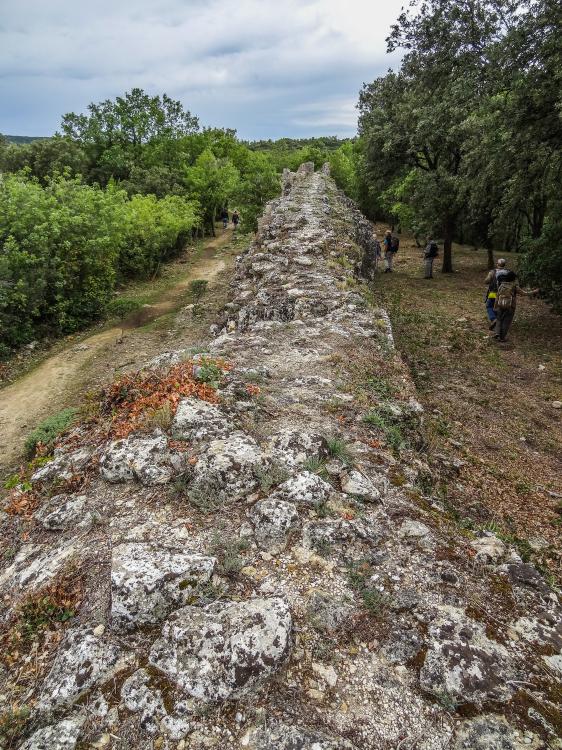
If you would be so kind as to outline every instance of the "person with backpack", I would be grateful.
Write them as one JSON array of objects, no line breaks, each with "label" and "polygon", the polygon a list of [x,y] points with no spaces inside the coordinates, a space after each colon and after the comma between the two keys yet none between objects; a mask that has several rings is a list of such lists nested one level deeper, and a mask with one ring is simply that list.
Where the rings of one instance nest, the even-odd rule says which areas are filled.
[{"label": "person with backpack", "polygon": [[240,221],[240,217],[238,212],[239,211],[235,210],[232,215],[232,222],[234,226],[234,230],[235,232]]},{"label": "person with backpack", "polygon": [[500,341],[505,343],[507,335],[515,314],[517,294],[522,294],[526,296],[531,296],[537,294],[540,289],[530,290],[525,290],[520,287],[517,282],[517,275],[512,271],[508,271],[500,275],[497,280],[498,287],[495,302],[495,310],[497,314],[497,320],[498,330],[494,337]]},{"label": "person with backpack", "polygon": [[505,267],[506,263],[505,259],[501,258],[497,260],[496,268],[489,272],[485,280],[487,287],[485,298],[486,309],[489,322],[489,330],[493,330],[497,322],[497,314],[495,309],[498,287],[498,280],[509,272]]},{"label": "person with backpack", "polygon": [[229,221],[229,214],[227,209],[223,208],[221,212],[221,219],[223,223],[223,229],[227,230],[226,229]]},{"label": "person with backpack", "polygon": [[385,236],[383,240],[384,252],[384,256],[386,268],[385,269],[385,273],[393,272],[393,261],[394,253],[392,249],[392,234],[390,230],[385,231]]},{"label": "person with backpack", "polygon": [[435,259],[438,255],[438,245],[433,239],[429,238],[426,246],[424,252],[424,257],[425,279],[433,279],[433,263]]}]

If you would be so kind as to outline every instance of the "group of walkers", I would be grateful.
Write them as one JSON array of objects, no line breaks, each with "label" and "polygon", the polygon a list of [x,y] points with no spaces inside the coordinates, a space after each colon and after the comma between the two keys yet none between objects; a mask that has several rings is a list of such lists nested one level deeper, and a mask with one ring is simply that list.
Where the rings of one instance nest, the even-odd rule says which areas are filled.
[{"label": "group of walkers", "polygon": [[[384,257],[384,262],[385,266],[384,273],[391,273],[394,269],[394,258],[399,249],[400,244],[400,240],[398,236],[394,234],[388,229],[385,233],[382,244],[378,239],[376,234],[373,235],[375,257],[374,260],[374,271],[377,271],[379,261]],[[424,267],[426,279],[433,278],[433,263],[438,254],[438,247],[436,242],[432,238],[428,238],[424,251]]]},{"label": "group of walkers", "polygon": [[393,263],[395,254],[398,252],[400,240],[399,240],[398,236],[392,234],[391,230],[386,230],[382,245],[382,246],[375,233],[373,237],[375,254],[374,261],[374,271],[377,271],[379,261],[383,256],[384,252],[385,273],[391,273],[393,270]]},{"label": "group of walkers", "polygon": [[[494,331],[494,337],[501,342],[505,342],[507,334],[515,314],[517,296],[521,294],[527,296],[537,294],[539,290],[525,290],[518,285],[516,273],[506,268],[506,261],[502,258],[497,261],[496,268],[489,272],[485,281],[487,288],[485,300],[490,332]],[[394,269],[394,258],[399,249],[400,239],[388,229],[381,244],[375,233],[373,236],[374,262],[369,263],[371,271],[364,274],[368,277],[377,272],[379,262],[384,258],[384,273],[391,273]],[[424,279],[433,279],[433,265],[440,252],[438,246],[433,238],[428,238],[423,250],[424,272]]]},{"label": "group of walkers", "polygon": [[[221,220],[223,224],[223,229],[227,228],[229,221],[229,213],[227,209],[223,208],[221,212]],[[234,210],[231,220],[235,231],[237,230],[238,225],[240,222],[240,216],[238,211]]]}]

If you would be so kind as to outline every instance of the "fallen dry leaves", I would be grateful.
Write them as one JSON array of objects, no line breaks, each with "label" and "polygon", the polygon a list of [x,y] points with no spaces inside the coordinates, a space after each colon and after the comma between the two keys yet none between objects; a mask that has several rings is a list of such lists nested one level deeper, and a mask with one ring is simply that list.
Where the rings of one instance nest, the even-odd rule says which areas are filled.
[{"label": "fallen dry leaves", "polygon": [[[112,419],[110,431],[114,438],[125,438],[133,431],[141,429],[147,412],[156,412],[165,407],[170,409],[173,416],[181,399],[190,396],[212,403],[217,403],[219,399],[215,390],[212,386],[197,379],[194,374],[194,365],[190,360],[173,366],[166,373],[150,372],[140,372],[124,376],[105,389],[102,394],[102,413],[111,415]],[[228,363],[218,360],[207,360],[224,371],[230,369]]]}]

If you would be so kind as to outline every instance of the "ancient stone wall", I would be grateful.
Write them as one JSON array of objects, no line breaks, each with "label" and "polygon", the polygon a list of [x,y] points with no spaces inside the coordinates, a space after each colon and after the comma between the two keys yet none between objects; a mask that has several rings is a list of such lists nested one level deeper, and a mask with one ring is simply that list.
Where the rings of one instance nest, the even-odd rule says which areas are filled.
[{"label": "ancient stone wall", "polygon": [[[560,666],[562,639],[557,598],[537,572],[492,534],[472,540],[452,529],[436,501],[419,489],[423,463],[413,451],[372,429],[382,424],[414,433],[423,413],[394,345],[387,314],[373,305],[373,292],[367,281],[372,245],[370,225],[336,189],[327,172],[304,164],[296,174],[284,173],[282,196],[268,205],[254,241],[238,259],[229,302],[212,329],[206,353],[168,352],[146,366],[159,374],[186,360],[197,378],[210,363],[219,371],[214,398],[183,397],[168,429],[138,431],[121,440],[92,442],[83,430],[32,478],[36,487],[89,475],[79,492],[51,495],[35,513],[35,527],[0,576],[7,626],[25,597],[72,571],[82,573],[85,587],[79,616],[60,628],[44,655],[41,676],[24,697],[31,712],[26,750],[84,747],[288,750],[412,750],[541,748],[556,741],[553,677]],[[365,396],[364,381],[384,376],[395,378],[391,394]],[[4,692],[19,697],[16,676],[3,671]],[[486,621],[481,612],[494,596],[495,622]]]}]

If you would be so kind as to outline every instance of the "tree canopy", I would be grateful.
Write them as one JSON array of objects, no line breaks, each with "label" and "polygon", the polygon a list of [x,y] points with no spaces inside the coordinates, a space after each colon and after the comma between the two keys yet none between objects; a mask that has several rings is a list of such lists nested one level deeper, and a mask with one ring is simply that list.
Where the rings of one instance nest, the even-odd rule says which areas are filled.
[{"label": "tree canopy", "polygon": [[426,0],[409,4],[392,27],[387,42],[389,52],[402,48],[405,52],[400,68],[363,86],[359,100],[359,135],[364,158],[364,172],[371,194],[363,197],[363,203],[375,192],[378,211],[420,235],[437,234],[444,242],[443,271],[452,271],[452,241],[457,239],[504,248],[529,249],[541,238],[547,217],[556,223],[557,207],[556,196],[560,175],[562,63],[560,38],[562,10],[559,3],[548,0]]}]

